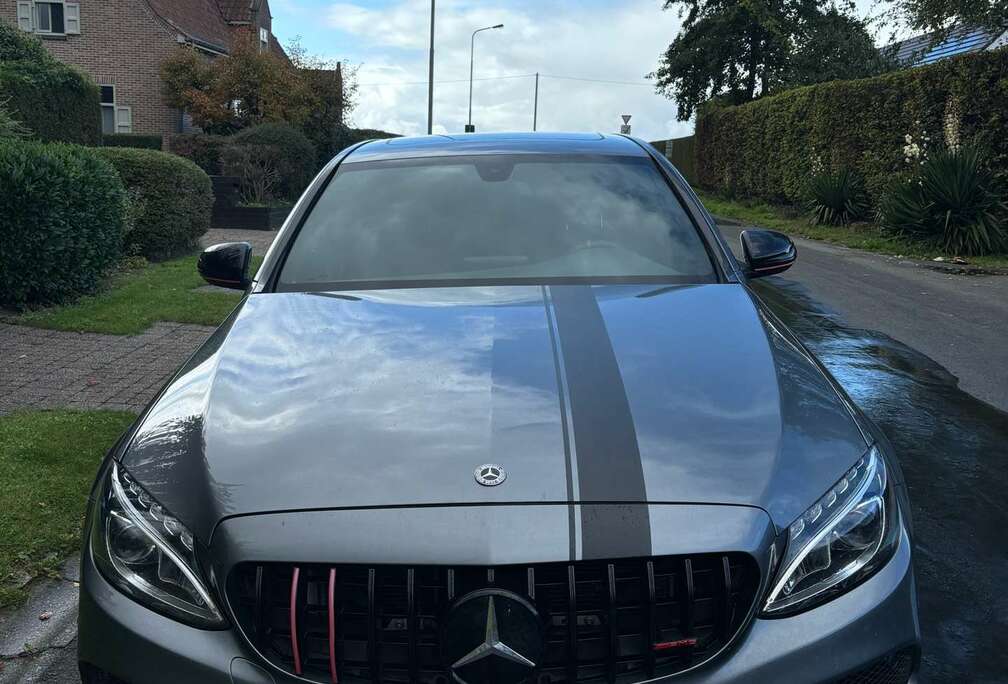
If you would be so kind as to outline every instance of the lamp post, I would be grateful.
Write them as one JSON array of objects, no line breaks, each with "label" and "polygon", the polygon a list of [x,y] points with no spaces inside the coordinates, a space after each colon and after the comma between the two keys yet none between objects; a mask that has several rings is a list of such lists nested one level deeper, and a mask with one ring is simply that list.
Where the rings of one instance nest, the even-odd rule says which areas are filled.
[{"label": "lamp post", "polygon": [[431,0],[430,29],[429,68],[428,107],[428,112],[427,131],[428,135],[432,135],[433,111],[433,93],[434,71],[434,48],[435,26],[435,0]]},{"label": "lamp post", "polygon": [[503,24],[497,24],[497,25],[480,28],[472,32],[471,43],[470,78],[469,101],[469,109],[468,122],[465,128],[465,132],[470,133],[475,132],[475,128],[472,123],[472,104],[473,84],[474,62],[474,47],[476,34],[483,31],[503,28]]}]

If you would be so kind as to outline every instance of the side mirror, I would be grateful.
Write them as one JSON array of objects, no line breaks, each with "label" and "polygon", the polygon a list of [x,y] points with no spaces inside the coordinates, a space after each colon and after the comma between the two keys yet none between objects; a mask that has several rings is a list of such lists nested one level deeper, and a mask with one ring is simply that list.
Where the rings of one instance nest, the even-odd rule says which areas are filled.
[{"label": "side mirror", "polygon": [[788,236],[780,232],[769,230],[754,230],[744,230],[740,237],[747,268],[747,276],[753,278],[776,274],[785,271],[795,262],[797,255],[796,247]]},{"label": "side mirror", "polygon": [[212,285],[233,289],[243,290],[247,288],[251,282],[249,275],[249,268],[252,251],[252,245],[246,242],[232,242],[213,245],[205,249],[200,255],[197,267],[200,274],[206,282]]}]

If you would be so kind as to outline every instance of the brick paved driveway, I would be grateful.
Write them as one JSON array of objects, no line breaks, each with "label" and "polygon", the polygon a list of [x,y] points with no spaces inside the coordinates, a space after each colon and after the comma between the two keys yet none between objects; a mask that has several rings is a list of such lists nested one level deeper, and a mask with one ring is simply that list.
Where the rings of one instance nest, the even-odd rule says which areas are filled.
[{"label": "brick paved driveway", "polygon": [[[169,377],[213,331],[212,327],[165,322],[159,322],[141,334],[129,336],[47,330],[0,323],[0,415],[19,409],[50,408],[105,409],[140,411]],[[277,233],[261,231],[214,231],[204,235],[203,244],[241,240],[252,241],[255,253],[263,255]]]}]

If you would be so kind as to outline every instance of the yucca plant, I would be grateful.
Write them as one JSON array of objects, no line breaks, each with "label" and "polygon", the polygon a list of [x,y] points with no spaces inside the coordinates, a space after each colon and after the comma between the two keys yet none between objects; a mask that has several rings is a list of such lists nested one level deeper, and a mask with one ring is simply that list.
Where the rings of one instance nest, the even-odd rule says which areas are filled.
[{"label": "yucca plant", "polygon": [[972,144],[950,149],[937,150],[922,164],[917,178],[895,184],[883,198],[879,213],[880,224],[886,230],[925,241],[953,255],[980,255],[992,253],[1008,246],[1008,209],[990,173],[985,167],[983,150]]},{"label": "yucca plant", "polygon": [[870,209],[863,178],[856,172],[848,168],[842,168],[835,172],[818,174],[810,179],[808,190],[810,200],[811,222],[818,224],[843,225],[865,218]]}]

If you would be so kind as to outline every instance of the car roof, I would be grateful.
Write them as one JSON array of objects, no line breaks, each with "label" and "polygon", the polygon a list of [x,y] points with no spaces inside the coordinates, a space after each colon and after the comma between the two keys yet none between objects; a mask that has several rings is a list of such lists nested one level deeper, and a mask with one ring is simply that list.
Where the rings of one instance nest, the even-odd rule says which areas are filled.
[{"label": "car roof", "polygon": [[647,156],[647,152],[635,141],[625,136],[594,133],[567,133],[561,132],[523,133],[508,133],[460,134],[392,138],[370,141],[352,151],[343,163],[410,158],[468,155],[511,154],[613,155],[630,156]]}]

